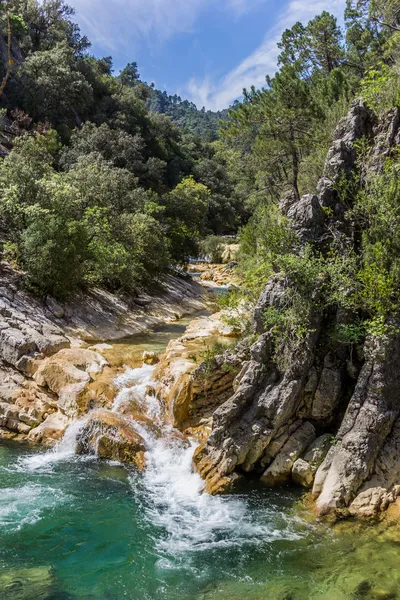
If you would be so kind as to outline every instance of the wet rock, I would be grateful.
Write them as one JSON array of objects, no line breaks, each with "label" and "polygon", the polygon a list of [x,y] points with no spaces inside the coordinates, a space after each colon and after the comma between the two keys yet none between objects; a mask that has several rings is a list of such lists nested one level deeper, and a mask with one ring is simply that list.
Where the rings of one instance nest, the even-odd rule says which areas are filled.
[{"label": "wet rock", "polygon": [[53,581],[53,573],[50,566],[43,566],[24,569],[19,569],[0,573],[0,585],[2,600],[15,600],[18,598],[29,600],[36,598],[42,598],[46,597],[50,594]]},{"label": "wet rock", "polygon": [[77,452],[81,454],[95,454],[102,458],[128,463],[136,464],[140,469],[144,467],[144,453],[146,449],[144,441],[132,424],[132,423],[120,415],[108,411],[98,410],[91,413],[87,421],[82,428],[77,437]]},{"label": "wet rock", "polygon": [[158,355],[154,352],[145,351],[142,356],[142,360],[144,364],[150,365],[154,365],[158,363],[160,359],[159,359]]}]

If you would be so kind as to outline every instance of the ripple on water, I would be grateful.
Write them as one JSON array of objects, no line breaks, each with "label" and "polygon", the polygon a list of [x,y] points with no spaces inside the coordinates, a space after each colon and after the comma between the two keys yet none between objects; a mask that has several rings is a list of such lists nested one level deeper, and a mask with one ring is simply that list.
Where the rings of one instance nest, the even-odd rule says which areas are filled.
[{"label": "ripple on water", "polygon": [[10,531],[17,531],[27,525],[32,525],[41,519],[43,512],[50,509],[55,509],[68,500],[68,496],[60,490],[53,487],[32,483],[14,487],[1,489],[0,502],[0,527]]}]

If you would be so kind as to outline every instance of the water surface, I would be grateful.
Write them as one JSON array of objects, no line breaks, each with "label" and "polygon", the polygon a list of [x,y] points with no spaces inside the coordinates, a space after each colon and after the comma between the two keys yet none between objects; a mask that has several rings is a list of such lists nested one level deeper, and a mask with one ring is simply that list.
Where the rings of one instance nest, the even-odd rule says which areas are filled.
[{"label": "water surface", "polygon": [[[77,457],[74,452],[79,423],[72,424],[58,448],[47,451],[0,441],[0,600],[347,600],[400,598],[400,530],[398,526],[352,527],[336,530],[302,519],[293,508],[301,497],[301,490],[292,489],[269,490],[249,483],[242,492],[222,497],[213,497],[202,493],[204,483],[191,467],[195,441],[188,446],[162,420],[162,411],[155,398],[145,394],[152,375],[152,367],[132,365],[121,372],[115,381],[118,391],[113,410],[132,395],[141,398],[146,413],[164,430],[161,439],[137,425],[147,444],[147,470],[140,474],[133,468],[98,460],[95,456]],[[171,337],[177,337],[182,331],[168,328],[148,339],[148,349],[163,348]],[[124,340],[122,353],[130,356],[143,350],[144,340]]]}]

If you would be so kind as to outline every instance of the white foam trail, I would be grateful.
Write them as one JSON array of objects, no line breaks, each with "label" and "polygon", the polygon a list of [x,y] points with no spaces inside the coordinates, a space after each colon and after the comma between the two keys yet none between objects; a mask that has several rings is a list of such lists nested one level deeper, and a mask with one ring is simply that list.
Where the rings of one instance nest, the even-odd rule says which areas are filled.
[{"label": "white foam trail", "polygon": [[113,412],[118,412],[122,405],[129,402],[134,399],[138,401],[143,412],[147,412],[149,417],[158,419],[160,415],[160,407],[158,402],[156,403],[149,402],[146,393],[146,389],[152,382],[152,377],[156,366],[143,364],[141,368],[131,368],[127,367],[124,373],[115,378],[114,382],[119,389],[119,391],[113,403]]},{"label": "white foam trail", "polygon": [[147,408],[147,416],[156,420],[157,425],[161,425],[164,435],[158,438],[142,424],[134,423],[135,428],[145,441],[148,449],[145,455],[146,461],[146,468],[141,478],[132,478],[132,486],[139,487],[145,499],[145,516],[148,522],[164,530],[166,535],[155,540],[156,547],[163,555],[174,556],[184,553],[220,547],[241,546],[246,543],[256,544],[286,537],[297,537],[294,532],[275,530],[271,523],[254,518],[244,499],[236,496],[214,497],[204,492],[204,483],[199,474],[193,471],[192,462],[194,452],[197,445],[194,441],[188,445],[178,432],[168,425],[161,423],[162,411],[158,400],[153,396],[146,395],[146,387],[152,383],[151,379],[152,369],[128,369],[125,378],[120,375],[119,384],[138,382],[134,386],[120,390],[119,398],[126,391],[141,401],[141,405]]},{"label": "white foam trail", "polygon": [[43,471],[51,471],[54,464],[70,459],[76,455],[77,437],[79,432],[88,419],[88,414],[86,416],[70,424],[64,434],[62,440],[55,445],[52,449],[44,453],[38,453],[21,458],[19,462],[20,467],[24,470],[29,470],[33,471],[38,470]]},{"label": "white foam trail", "polygon": [[10,529],[16,531],[27,525],[31,525],[40,520],[43,510],[48,509],[55,508],[67,500],[67,496],[57,489],[37,484],[27,484],[19,487],[2,489],[0,496],[0,527]]}]

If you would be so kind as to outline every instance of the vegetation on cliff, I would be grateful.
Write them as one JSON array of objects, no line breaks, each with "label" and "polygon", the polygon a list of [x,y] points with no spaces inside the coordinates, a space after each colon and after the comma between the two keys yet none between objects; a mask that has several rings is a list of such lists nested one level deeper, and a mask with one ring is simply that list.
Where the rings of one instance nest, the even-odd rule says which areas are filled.
[{"label": "vegetation on cliff", "polygon": [[0,234],[5,258],[23,269],[32,288],[39,292],[64,296],[92,283],[113,290],[132,291],[165,273],[175,263],[182,263],[197,252],[200,238],[234,232],[246,219],[239,191],[235,191],[229,163],[232,153],[225,156],[219,142],[208,143],[215,138],[215,130],[204,135],[199,124],[205,113],[183,103],[192,119],[174,116],[182,102],[168,100],[174,111],[154,104],[158,92],[140,81],[135,63],[131,63],[118,75],[113,74],[111,57],[98,59],[90,54],[90,44],[73,21],[73,10],[61,0],[23,2],[12,0],[1,5],[0,22],[0,55],[4,77],[4,90],[1,96],[1,152],[4,159],[0,166]]},{"label": "vegetation on cliff", "polygon": [[[361,97],[369,109],[370,131],[377,127],[385,114],[399,106],[400,30],[400,2],[348,0],[345,13],[345,31],[339,27],[334,17],[323,11],[305,26],[299,23],[284,32],[280,45],[279,70],[274,78],[267,77],[267,86],[261,90],[252,89],[244,92],[244,100],[229,112],[229,117],[221,126],[226,145],[239,151],[249,187],[248,200],[252,215],[241,236],[241,263],[247,294],[257,299],[267,280],[275,272],[291,281],[291,292],[285,308],[267,310],[264,323],[273,333],[277,347],[277,359],[288,346],[293,350],[309,332],[311,325],[308,317],[311,306],[323,312],[339,308],[350,312],[349,322],[333,328],[331,338],[344,343],[354,343],[363,339],[367,331],[382,333],[389,316],[400,307],[398,284],[399,225],[398,214],[399,195],[398,172],[400,165],[396,148],[382,148],[379,158],[371,151],[368,135],[357,141],[352,151],[357,156],[349,173],[344,162],[340,178],[333,181],[324,163],[335,130],[355,97]],[[297,216],[289,211],[304,194],[315,194],[321,174],[328,180],[336,200],[322,198],[322,208],[328,229],[322,240],[304,239],[291,227]]]}]

